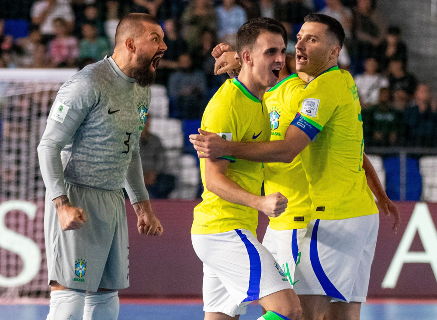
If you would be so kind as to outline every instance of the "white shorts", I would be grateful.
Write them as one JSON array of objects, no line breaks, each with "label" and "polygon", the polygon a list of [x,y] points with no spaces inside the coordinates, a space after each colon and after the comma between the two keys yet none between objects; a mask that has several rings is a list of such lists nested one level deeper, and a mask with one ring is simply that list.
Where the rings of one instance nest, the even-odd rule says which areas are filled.
[{"label": "white shorts", "polygon": [[301,256],[300,243],[306,233],[307,229],[274,230],[268,226],[265,233],[262,244],[270,251],[275,259],[279,264],[287,277],[291,285],[292,285],[299,280],[295,278],[295,266],[300,263]]},{"label": "white shorts", "polygon": [[68,288],[95,292],[99,288],[103,288],[116,290],[125,288],[129,286],[129,262],[128,257],[129,253],[128,234],[124,195],[122,190],[108,191],[78,186],[66,183],[66,191],[72,205],[83,209],[88,219],[80,229],[76,230],[62,231],[53,202],[46,198],[44,225],[48,270],[48,281],[55,281]]},{"label": "white shorts", "polygon": [[285,289],[291,289],[289,282],[271,254],[256,238],[250,231],[243,229],[237,229],[228,232],[213,234],[192,235],[192,242],[195,252],[203,263],[204,276],[203,281],[204,312],[221,312],[233,317],[239,314],[245,314],[247,304],[266,296]]},{"label": "white shorts", "polygon": [[312,220],[307,227],[307,232],[301,243],[302,254],[300,264],[296,267],[295,276],[299,280],[294,286],[295,292],[299,295],[325,295],[333,297],[333,301],[360,302],[366,302],[371,266],[373,260],[379,225],[379,214],[340,220]]}]

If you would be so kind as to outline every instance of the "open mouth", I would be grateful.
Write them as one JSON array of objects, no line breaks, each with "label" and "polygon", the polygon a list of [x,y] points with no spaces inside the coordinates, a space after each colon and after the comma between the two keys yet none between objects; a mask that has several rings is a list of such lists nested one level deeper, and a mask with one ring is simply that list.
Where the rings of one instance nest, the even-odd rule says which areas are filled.
[{"label": "open mouth", "polygon": [[272,70],[272,71],[276,78],[279,78],[280,68],[276,68]]},{"label": "open mouth", "polygon": [[157,53],[152,59],[151,63],[151,67],[155,70],[158,68],[161,57],[162,59],[163,54],[161,53]]},{"label": "open mouth", "polygon": [[297,54],[296,57],[297,62],[306,62],[308,60],[306,56],[299,54]]}]

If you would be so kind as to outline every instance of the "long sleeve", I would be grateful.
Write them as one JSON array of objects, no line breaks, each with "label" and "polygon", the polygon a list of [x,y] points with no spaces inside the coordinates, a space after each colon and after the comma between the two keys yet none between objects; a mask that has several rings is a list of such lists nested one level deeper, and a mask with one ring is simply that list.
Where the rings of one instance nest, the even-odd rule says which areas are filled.
[{"label": "long sleeve", "polygon": [[144,183],[143,173],[140,155],[139,148],[132,151],[132,158],[127,171],[125,187],[127,193],[132,204],[143,201],[149,200],[149,195]]}]

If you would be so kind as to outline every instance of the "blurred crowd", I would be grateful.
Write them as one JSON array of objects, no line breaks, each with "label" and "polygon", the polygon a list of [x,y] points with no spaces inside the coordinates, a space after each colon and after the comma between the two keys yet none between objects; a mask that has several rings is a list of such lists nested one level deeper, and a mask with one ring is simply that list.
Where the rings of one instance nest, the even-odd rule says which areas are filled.
[{"label": "blurred crowd", "polygon": [[377,0],[159,0],[0,0],[0,68],[81,68],[111,54],[114,46],[115,29],[121,16],[131,12],[144,12],[155,16],[162,24],[168,49],[160,63],[156,82],[166,87],[170,103],[169,116],[183,120],[200,118],[207,103],[219,86],[226,80],[226,76],[214,76],[213,71],[214,60],[210,53],[214,46],[220,42],[235,43],[236,30],[248,19],[261,16],[275,18],[283,23],[289,35],[287,51],[293,54],[296,35],[306,15],[312,12],[324,13],[338,19],[345,29],[346,39],[339,61],[339,66],[350,71],[355,78],[362,107],[366,146],[414,146],[437,147],[437,105],[429,84],[418,81],[415,75],[408,71],[408,48],[402,37],[401,27],[386,25],[386,20],[377,9]]}]

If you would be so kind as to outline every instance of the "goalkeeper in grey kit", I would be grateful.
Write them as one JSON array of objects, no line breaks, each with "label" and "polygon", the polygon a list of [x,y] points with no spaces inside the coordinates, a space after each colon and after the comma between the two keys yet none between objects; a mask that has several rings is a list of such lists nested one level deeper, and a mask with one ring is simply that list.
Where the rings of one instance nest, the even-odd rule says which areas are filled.
[{"label": "goalkeeper in grey kit", "polygon": [[154,82],[157,67],[160,59],[167,48],[163,40],[164,34],[158,22],[149,14],[131,13],[122,18],[116,30],[116,45],[113,56],[86,67],[68,80],[59,90],[49,115],[46,128],[38,148],[40,166],[46,189],[45,220],[44,224],[48,269],[48,278],[51,289],[50,311],[47,320],[114,320],[118,318],[119,307],[118,290],[129,286],[128,241],[125,202],[122,188],[125,187],[138,218],[138,230],[141,234],[160,236],[164,230],[152,210],[144,183],[139,148],[139,140],[142,128],[145,122],[151,97],[149,85]]}]

